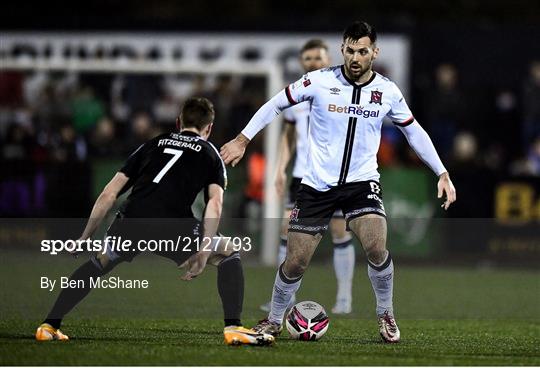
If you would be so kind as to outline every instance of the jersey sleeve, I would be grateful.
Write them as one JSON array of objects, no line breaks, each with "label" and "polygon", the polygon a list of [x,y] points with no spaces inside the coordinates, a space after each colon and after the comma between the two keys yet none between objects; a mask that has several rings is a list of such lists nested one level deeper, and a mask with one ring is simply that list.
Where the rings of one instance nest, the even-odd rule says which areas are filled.
[{"label": "jersey sleeve", "polygon": [[146,151],[146,147],[148,143],[146,143],[139,146],[127,159],[122,167],[119,171],[125,174],[128,178],[133,179],[138,175],[141,165],[143,158],[144,152]]},{"label": "jersey sleeve", "polygon": [[241,133],[250,140],[260,131],[265,127],[285,109],[300,102],[311,100],[314,94],[314,86],[312,86],[313,77],[310,72],[296,82],[289,85],[277,94],[260,108],[251,119]]},{"label": "jersey sleeve", "polygon": [[292,108],[293,110],[292,106],[291,108],[288,108],[283,111],[283,115],[284,121],[285,123],[294,124],[296,123],[296,120]]},{"label": "jersey sleeve", "polygon": [[218,152],[216,148],[210,143],[209,143],[212,149],[211,155],[212,165],[212,169],[208,179],[207,186],[211,184],[216,184],[226,190],[227,184],[227,174],[225,165]]},{"label": "jersey sleeve", "polygon": [[397,86],[393,83],[392,92],[392,96],[391,107],[387,115],[392,121],[396,125],[401,127],[405,127],[409,125],[414,122],[414,118],[410,109],[407,104],[403,95]]},{"label": "jersey sleeve", "polygon": [[288,100],[291,105],[297,104],[301,102],[311,100],[313,95],[313,92],[315,88],[313,84],[314,81],[312,73],[308,73],[303,75],[300,79],[293,83],[289,85],[285,88],[285,92]]}]

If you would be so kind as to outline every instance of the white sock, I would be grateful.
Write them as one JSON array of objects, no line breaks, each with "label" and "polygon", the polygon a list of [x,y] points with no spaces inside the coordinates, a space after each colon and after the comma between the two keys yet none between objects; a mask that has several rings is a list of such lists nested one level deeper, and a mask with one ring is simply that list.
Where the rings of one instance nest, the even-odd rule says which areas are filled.
[{"label": "white sock", "polygon": [[276,275],[272,296],[270,312],[268,318],[270,322],[282,324],[286,309],[294,295],[300,286],[302,278],[290,279],[283,273],[281,264]]},{"label": "white sock", "polygon": [[[278,259],[280,266],[285,261],[287,248],[287,238],[285,235],[285,238],[281,237],[278,255]],[[294,305],[294,304],[296,300],[295,294],[293,294],[289,303],[288,307]]]},{"label": "white sock", "polygon": [[394,267],[389,251],[385,260],[379,265],[375,265],[368,261],[368,275],[371,281],[377,303],[376,312],[379,316],[383,314],[387,311],[391,315],[393,315],[393,305],[392,301],[393,295],[393,285]]},{"label": "white sock", "polygon": [[334,239],[333,263],[337,281],[337,294],[336,299],[337,301],[344,300],[350,303],[352,300],[352,285],[355,263],[355,250],[351,240],[351,236],[349,235],[342,239]]},{"label": "white sock", "polygon": [[284,237],[281,237],[279,246],[278,257],[278,264],[280,265],[285,261],[287,245],[287,237],[283,238]]}]

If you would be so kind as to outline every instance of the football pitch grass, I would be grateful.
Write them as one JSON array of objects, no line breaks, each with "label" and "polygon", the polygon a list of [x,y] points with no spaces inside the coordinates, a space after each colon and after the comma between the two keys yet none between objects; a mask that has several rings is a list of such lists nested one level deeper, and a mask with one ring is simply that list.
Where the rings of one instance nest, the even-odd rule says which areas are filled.
[{"label": "football pitch grass", "polygon": [[[147,278],[151,287],[143,290],[96,290],[66,318],[62,330],[72,338],[69,342],[42,343],[34,341],[33,333],[59,291],[48,292],[39,288],[40,276],[56,277],[66,276],[87,258],[75,260],[68,257],[30,256],[15,252],[2,251],[0,265],[1,291],[0,316],[0,365],[329,365],[540,365],[540,275],[539,271],[406,266],[396,262],[395,301],[396,316],[402,333],[402,340],[399,344],[389,345],[381,343],[374,314],[374,299],[364,266],[360,260],[355,272],[353,313],[346,317],[330,316],[330,327],[323,339],[316,342],[291,341],[285,331],[272,347],[228,347],[222,343],[222,313],[216,286],[216,271],[212,266],[200,277],[190,282],[180,281],[181,273],[168,261],[155,257],[141,257],[130,264],[121,265],[112,274],[124,278]],[[276,269],[245,265],[246,287],[243,318],[245,325],[251,325],[264,315],[257,307],[268,300]],[[306,274],[297,300],[315,300],[330,310],[335,298],[335,282],[332,265],[311,265]]]}]

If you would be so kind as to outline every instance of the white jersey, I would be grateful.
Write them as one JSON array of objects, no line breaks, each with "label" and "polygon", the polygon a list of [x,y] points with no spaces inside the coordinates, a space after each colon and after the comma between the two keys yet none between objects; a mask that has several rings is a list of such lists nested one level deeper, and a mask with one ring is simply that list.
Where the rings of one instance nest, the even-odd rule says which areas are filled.
[{"label": "white jersey", "polygon": [[374,72],[368,81],[359,85],[347,78],[342,65],[323,69],[308,73],[300,79],[286,87],[284,92],[279,93],[259,109],[241,133],[250,140],[278,114],[288,107],[303,102],[308,102],[310,106],[306,168],[302,183],[322,192],[347,183],[380,179],[376,156],[380,145],[381,131],[384,117],[388,116],[400,129],[405,135],[409,143],[423,161],[438,175],[446,171],[428,135],[415,120],[399,88],[386,77]]},{"label": "white jersey", "polygon": [[309,142],[306,172],[301,182],[323,192],[332,187],[358,181],[379,180],[378,166],[376,156],[379,148],[383,118],[388,115],[396,124],[403,125],[413,122],[412,114],[397,86],[390,80],[374,72],[369,81],[359,86],[345,76],[342,66],[318,70],[305,75],[299,80],[286,88],[286,94],[291,104],[307,101],[311,103]]},{"label": "white jersey", "polygon": [[310,106],[309,102],[304,102],[295,105],[283,111],[283,115],[286,123],[290,124],[294,124],[296,133],[296,155],[292,173],[292,176],[296,178],[302,178],[305,174],[307,164],[308,144],[309,115],[310,111]]}]

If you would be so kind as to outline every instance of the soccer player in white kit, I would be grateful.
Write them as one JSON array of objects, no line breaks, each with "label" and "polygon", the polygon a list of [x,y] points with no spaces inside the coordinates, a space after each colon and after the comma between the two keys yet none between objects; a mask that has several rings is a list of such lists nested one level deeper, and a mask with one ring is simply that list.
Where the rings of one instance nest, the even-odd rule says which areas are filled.
[{"label": "soccer player in white kit", "polygon": [[[295,150],[296,154],[292,171],[292,178],[288,190],[288,196],[285,206],[284,219],[288,219],[294,206],[299,188],[306,169],[308,154],[308,135],[310,104],[306,101],[295,105],[283,111],[284,123],[284,128],[281,136],[280,155],[275,183],[276,190],[280,196],[284,196],[287,179],[286,170]],[[333,259],[334,269],[337,281],[337,289],[336,302],[331,311],[335,314],[347,314],[352,312],[352,286],[355,262],[355,250],[350,232],[346,231],[346,225],[342,211],[338,209],[334,213],[329,225],[333,244]],[[300,51],[300,64],[306,73],[327,67],[331,64],[327,44],[319,39],[311,39],[304,44]],[[288,221],[284,221],[281,231],[278,259],[280,265],[285,259],[286,254]],[[266,312],[270,311],[271,301],[259,307]],[[295,302],[295,295],[293,295],[289,304],[291,307]]]},{"label": "soccer player in white kit", "polygon": [[376,298],[376,310],[380,334],[384,342],[392,343],[400,341],[400,332],[395,320],[392,302],[394,267],[390,254],[386,248],[387,227],[376,157],[379,146],[383,118],[387,115],[403,133],[413,149],[438,177],[438,197],[447,196],[443,206],[446,210],[456,199],[455,188],[428,135],[414,118],[399,89],[393,82],[371,69],[378,52],[375,29],[365,22],[356,21],[345,29],[341,50],[344,58],[344,64],[308,73],[264,104],[237,137],[222,147],[221,154],[225,163],[235,166],[242,157],[249,141],[284,109],[306,100],[311,104],[307,168],[290,218],[286,259],[279,267],[274,284],[271,309],[267,318],[261,321],[254,329],[276,335],[281,332],[284,314],[292,295],[299,289],[303,275],[335,209],[342,209],[348,226],[359,239],[368,257],[368,273]]}]

